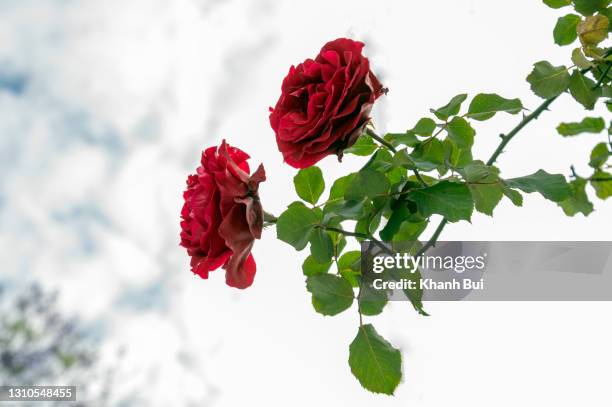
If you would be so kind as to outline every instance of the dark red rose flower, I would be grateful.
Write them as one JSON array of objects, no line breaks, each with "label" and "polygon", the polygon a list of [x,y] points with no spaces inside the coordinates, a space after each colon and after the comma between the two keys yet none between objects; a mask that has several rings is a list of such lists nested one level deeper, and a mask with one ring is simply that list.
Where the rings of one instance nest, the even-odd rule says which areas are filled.
[{"label": "dark red rose flower", "polygon": [[370,69],[368,59],[362,55],[363,43],[344,38],[340,38],[326,44],[315,59],[307,59],[296,67],[292,65],[282,84],[282,93],[275,107],[271,108],[270,123],[276,134],[276,140],[280,151],[288,164],[296,168],[304,168],[309,167],[328,155],[337,154],[340,160],[344,149],[353,145],[370,119],[369,115],[374,102],[383,92],[383,87]]},{"label": "dark red rose flower", "polygon": [[224,140],[220,147],[211,147],[202,152],[201,163],[194,174],[187,177],[187,188],[183,194],[185,202],[181,212],[181,246],[185,247],[191,258],[191,271],[207,280],[209,272],[222,266],[226,271],[226,283],[230,286],[243,289],[252,284],[256,271],[256,264],[251,253],[255,239],[261,238],[263,222],[263,211],[258,194],[259,183],[265,181],[265,170],[261,164],[252,176],[247,161],[250,157],[238,148],[230,147]]}]

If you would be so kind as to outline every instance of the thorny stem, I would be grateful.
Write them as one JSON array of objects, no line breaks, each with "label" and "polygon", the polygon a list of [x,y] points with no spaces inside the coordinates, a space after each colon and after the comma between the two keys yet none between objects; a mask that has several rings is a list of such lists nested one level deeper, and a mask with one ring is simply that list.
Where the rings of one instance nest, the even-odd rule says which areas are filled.
[{"label": "thorny stem", "polygon": [[[524,116],[522,121],[506,135],[502,134],[501,136],[502,140],[487,162],[485,163],[488,165],[493,165],[506,146],[525,126],[533,120],[537,119],[542,112],[548,109],[549,106],[556,100],[558,96],[556,96],[546,100],[535,110],[530,115]],[[445,217],[439,224],[431,238],[423,247],[419,252],[419,254],[423,254],[428,249],[435,245],[442,231],[448,222],[448,221]],[[608,73],[612,64],[608,64],[608,66],[599,80],[593,88],[594,89],[598,88],[602,84]],[[596,178],[591,181],[607,181],[606,178]],[[581,70],[582,74],[589,72],[591,67]],[[606,56],[611,54],[612,50],[608,50]]]},{"label": "thorny stem", "polygon": [[[538,116],[551,105],[558,96],[546,100],[535,110],[531,114],[524,116],[520,123],[507,134],[502,136],[502,140],[487,162],[485,163],[488,165],[492,165],[503,151],[507,144],[529,123],[533,120],[538,118]],[[438,225],[432,236],[426,244],[419,250],[418,255],[424,254],[427,250],[435,245],[441,233],[449,221],[444,217]]]},{"label": "thorny stem", "polygon": [[502,152],[505,147],[519,131],[526,126],[530,122],[535,119],[555,101],[558,96],[556,96],[546,100],[535,110],[530,114],[524,117],[522,121],[513,129],[506,135],[502,135],[502,140],[494,152],[489,159],[486,164],[490,166],[494,163]]},{"label": "thorny stem", "polygon": [[579,177],[576,172],[575,169],[574,165],[571,165],[570,168],[572,175],[572,177],[577,178]]}]

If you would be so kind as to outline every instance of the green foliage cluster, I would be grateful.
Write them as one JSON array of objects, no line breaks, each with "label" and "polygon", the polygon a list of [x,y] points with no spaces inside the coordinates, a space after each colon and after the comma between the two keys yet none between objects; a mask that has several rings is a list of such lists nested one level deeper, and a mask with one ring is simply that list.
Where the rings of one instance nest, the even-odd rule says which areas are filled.
[{"label": "green foliage cluster", "polygon": [[[560,9],[572,6],[574,10],[558,19],[553,32],[553,37],[556,44],[563,46],[579,43],[571,53],[572,66],[552,66],[548,61],[541,61],[535,64],[533,70],[527,78],[534,93],[543,98],[556,97],[566,91],[570,93],[574,100],[588,110],[593,110],[598,100],[604,100],[608,110],[612,112],[612,48],[603,45],[611,30],[612,8],[609,0],[547,0],[543,2],[551,7]],[[578,122],[566,122],[558,124],[557,131],[562,137],[573,137],[587,133],[600,134],[603,140],[593,146],[588,163],[592,170],[590,176],[579,176],[572,167],[571,195],[559,204],[567,215],[572,216],[581,213],[586,216],[593,211],[593,204],[589,200],[586,189],[589,185],[600,199],[607,199],[612,193],[612,174],[608,171],[610,167],[609,161],[612,154],[612,123],[601,117],[588,116]]]},{"label": "green foliage cluster", "polygon": [[[293,180],[299,200],[291,203],[276,221],[277,237],[300,251],[308,248],[309,252],[302,269],[315,311],[326,316],[338,315],[355,304],[359,314],[359,329],[349,348],[349,364],[352,372],[364,388],[376,393],[393,394],[401,378],[401,353],[379,334],[372,325],[363,323],[363,317],[381,314],[389,299],[370,289],[366,276],[361,274],[360,251],[345,251],[348,238],[393,244],[419,240],[435,214],[444,218],[427,244],[411,246],[414,253],[421,253],[433,245],[447,222],[470,221],[474,211],[491,216],[502,199],[507,199],[517,206],[522,206],[524,193],[536,193],[557,205],[569,216],[581,213],[586,216],[594,210],[585,189],[589,184],[600,199],[607,199],[612,193],[612,175],[606,171],[612,149],[612,124],[600,117],[587,116],[579,122],[558,124],[557,131],[562,137],[576,137],[586,133],[607,135],[607,139],[595,144],[588,161],[593,173],[587,177],[578,176],[573,170],[569,181],[562,174],[551,174],[543,169],[521,177],[507,178],[494,163],[510,141],[529,123],[545,111],[556,98],[567,92],[585,110],[592,110],[601,99],[612,112],[612,49],[601,45],[609,34],[611,10],[607,0],[543,0],[552,8],[573,7],[573,11],[558,19],[553,31],[554,43],[565,47],[579,40],[580,45],[571,52],[572,66],[556,66],[547,61],[536,62],[527,77],[531,90],[545,101],[528,114],[520,99],[502,97],[495,93],[460,94],[453,97],[444,105],[430,110],[430,114],[417,120],[409,130],[378,136],[371,125],[346,153],[369,158],[361,169],[331,182],[327,196],[323,198],[327,186],[322,171],[315,166],[299,171]],[[482,159],[473,156],[472,147],[479,136],[477,132],[478,123],[506,114],[519,116],[517,127],[501,135],[500,144],[490,157]],[[405,292],[416,311],[425,316],[420,291]],[[383,279],[396,280],[402,277],[397,270],[383,274]]]}]

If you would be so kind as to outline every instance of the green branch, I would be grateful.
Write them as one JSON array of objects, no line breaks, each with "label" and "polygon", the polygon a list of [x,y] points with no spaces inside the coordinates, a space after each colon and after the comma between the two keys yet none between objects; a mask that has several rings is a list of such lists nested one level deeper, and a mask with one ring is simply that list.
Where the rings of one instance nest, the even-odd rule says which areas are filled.
[{"label": "green branch", "polygon": [[445,218],[444,217],[437,227],[432,236],[426,244],[417,252],[416,257],[417,257],[425,253],[425,252],[436,244],[439,237],[442,231],[445,227],[448,222],[449,221]]},{"label": "green branch", "polygon": [[420,183],[425,187],[427,187],[429,186],[421,176],[418,170],[419,169],[413,168],[412,171],[414,172],[415,176]]},{"label": "green branch", "polygon": [[603,82],[607,77],[607,75],[610,70],[612,66],[612,62],[609,62],[607,65],[606,69],[603,72],[601,76],[597,82],[594,86],[593,89],[597,89]]},{"label": "green branch", "polygon": [[538,118],[539,115],[545,110],[556,100],[558,96],[556,96],[546,100],[535,110],[530,114],[524,117],[522,121],[506,135],[501,134],[502,140],[494,152],[486,163],[489,166],[493,164],[497,159],[502,152],[506,145],[529,123],[533,120]]},{"label": "green branch", "polygon": [[[508,143],[530,122],[538,118],[541,113],[548,109],[549,106],[559,97],[557,96],[547,99],[530,114],[524,117],[522,121],[506,135],[502,134],[501,136],[502,140],[487,162],[485,163],[488,165],[493,165]],[[423,254],[427,250],[435,245],[442,231],[448,222],[448,221],[445,217],[439,224],[431,238],[423,247],[419,252],[419,254]],[[603,78],[605,78],[611,67],[612,63],[609,63],[607,68],[596,84],[592,89],[597,89],[603,82]],[[582,74],[589,72],[591,67],[581,70]],[[612,49],[606,52],[606,56],[612,54]],[[596,179],[592,181],[600,181],[600,179]],[[601,179],[601,181],[607,181],[607,179]]]},{"label": "green branch", "polygon": [[395,153],[397,152],[394,146],[385,140],[381,137],[373,130],[371,128],[367,127],[365,133],[370,137],[379,143],[384,146],[392,152]]}]

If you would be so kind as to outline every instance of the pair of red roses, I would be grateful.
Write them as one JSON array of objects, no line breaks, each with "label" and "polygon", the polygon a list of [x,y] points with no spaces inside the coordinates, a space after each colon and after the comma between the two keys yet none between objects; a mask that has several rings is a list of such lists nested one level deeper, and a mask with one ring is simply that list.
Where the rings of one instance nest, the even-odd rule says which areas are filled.
[{"label": "pair of red roses", "polygon": [[[383,92],[383,87],[370,69],[368,59],[362,55],[363,43],[344,38],[340,38],[325,45],[314,60],[308,59],[296,66],[292,66],[283,81],[281,95],[270,115],[270,123],[276,134],[277,145],[286,163],[295,168],[307,168],[328,155],[336,154],[341,158],[343,150],[353,145],[370,119],[369,115],[374,102]],[[249,156],[238,148],[231,147],[223,141],[220,147],[211,147],[205,150],[195,174],[188,177],[181,217],[181,243],[191,257],[191,271],[206,280],[209,272],[222,266],[226,271],[226,284],[242,289],[252,285],[256,270],[256,264],[250,252],[255,239],[260,239],[263,225],[263,211],[258,194],[258,184],[266,179],[262,164],[251,176],[247,160]]]}]

